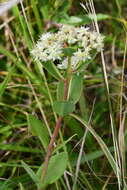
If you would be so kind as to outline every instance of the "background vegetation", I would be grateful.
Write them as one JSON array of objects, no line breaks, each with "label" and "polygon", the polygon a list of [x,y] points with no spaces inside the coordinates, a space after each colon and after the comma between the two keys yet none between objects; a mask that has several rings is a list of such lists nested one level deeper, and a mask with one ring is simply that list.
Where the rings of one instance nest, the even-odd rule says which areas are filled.
[{"label": "background vegetation", "polygon": [[[21,161],[22,160],[30,166],[35,172],[43,162],[45,155],[45,147],[42,139],[46,137],[46,142],[49,141],[49,135],[31,131],[28,122],[28,114],[32,114],[43,122],[35,121],[36,128],[39,125],[49,127],[53,133],[55,122],[54,113],[52,107],[52,103],[56,98],[56,90],[58,81],[51,76],[46,70],[42,70],[36,62],[35,63],[30,54],[33,45],[42,33],[48,31],[54,31],[54,23],[63,23],[77,26],[86,25],[92,27],[92,22],[87,13],[80,4],[80,0],[24,0],[23,4],[19,4],[4,14],[0,18],[0,110],[0,186],[0,190],[9,190],[22,189],[32,190],[36,189],[36,185],[25,170]],[[108,97],[111,101],[112,113],[109,107],[105,85],[104,80],[100,55],[89,65],[85,72],[84,89],[79,101],[76,105],[76,114],[82,117],[87,123],[91,123],[96,132],[103,140],[114,157],[112,133],[110,119],[110,114],[112,114],[115,130],[121,138],[118,140],[119,148],[125,156],[126,154],[127,132],[126,127],[127,123],[126,116],[126,102],[127,98],[126,81],[127,68],[126,64],[127,6],[127,0],[112,0],[107,2],[106,0],[94,0],[100,32],[105,35],[105,42],[104,53],[108,79],[110,90]],[[56,142],[56,151],[62,152],[63,151],[68,154],[68,165],[66,169],[66,173],[54,183],[46,187],[46,189],[57,190],[70,189],[74,188],[78,190],[80,189],[99,190],[110,190],[123,189],[124,185],[118,186],[118,176],[116,177],[110,163],[102,151],[104,149],[98,143],[93,135],[85,129],[83,125],[70,116],[65,117],[63,125]],[[74,187],[74,177],[77,165],[77,161],[79,154],[84,133],[86,134],[85,143],[84,142],[82,157],[78,174],[76,187]],[[121,179],[126,181],[126,159],[123,160],[121,172],[123,175]],[[123,122],[125,129],[121,129],[120,121],[121,117]],[[122,139],[122,150],[120,147],[120,139]],[[121,76],[124,70],[124,80]],[[120,161],[124,156],[120,156]],[[81,2],[86,4],[85,0]],[[123,98],[121,103],[121,94]]]}]

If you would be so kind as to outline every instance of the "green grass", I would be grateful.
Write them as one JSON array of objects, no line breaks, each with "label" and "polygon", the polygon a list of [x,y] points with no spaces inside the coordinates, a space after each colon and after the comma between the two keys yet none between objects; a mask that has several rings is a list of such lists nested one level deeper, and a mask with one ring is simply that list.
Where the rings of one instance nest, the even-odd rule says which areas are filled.
[{"label": "green grass", "polygon": [[[27,0],[17,6],[13,7],[7,14],[0,18],[0,138],[0,190],[32,190],[39,189],[41,184],[37,181],[40,179],[41,168],[46,154],[46,150],[58,116],[53,109],[53,102],[56,101],[58,95],[57,88],[61,75],[51,68],[55,74],[51,75],[40,62],[35,62],[30,54],[30,52],[39,37],[43,32],[55,30],[54,23],[58,23],[71,24],[75,26],[88,25],[92,28],[92,22],[88,15],[78,1],[70,0],[61,1],[57,0]],[[127,174],[126,171],[127,130],[126,129],[127,121],[126,117],[127,97],[126,81],[124,77],[124,72],[127,68],[126,61],[127,29],[126,12],[127,0],[113,0],[107,3],[107,0],[98,0],[94,2],[96,10],[98,23],[100,31],[105,37],[104,56],[105,60],[103,63],[103,54],[99,54],[86,69],[83,82],[83,91],[79,101],[76,104],[76,110],[74,113],[64,117],[61,129],[55,143],[55,147],[49,169],[48,177],[52,183],[43,188],[47,190],[66,190],[70,189],[77,190],[81,190],[85,189],[92,190],[123,190],[127,190],[126,181]],[[31,114],[37,117],[30,122],[29,118]],[[64,161],[60,156],[65,156]],[[66,173],[62,174],[66,167]],[[3,24],[7,21],[7,25]],[[68,159],[66,162],[66,155]]]}]

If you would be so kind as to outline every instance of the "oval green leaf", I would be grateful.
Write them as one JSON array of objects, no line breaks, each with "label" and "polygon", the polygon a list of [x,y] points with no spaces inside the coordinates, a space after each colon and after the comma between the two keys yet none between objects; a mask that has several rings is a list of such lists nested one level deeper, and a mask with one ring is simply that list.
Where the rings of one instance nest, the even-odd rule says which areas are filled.
[{"label": "oval green leaf", "polygon": [[60,101],[64,100],[64,81],[62,80],[60,81],[59,82],[57,88],[57,100]]},{"label": "oval green leaf", "polygon": [[73,48],[64,48],[63,51],[64,55],[67,56],[71,57],[76,50]]},{"label": "oval green leaf", "polygon": [[77,103],[80,98],[82,92],[83,86],[83,77],[80,73],[79,75],[75,74],[74,74],[71,80],[69,87],[69,100],[73,102],[74,104]]},{"label": "oval green leaf", "polygon": [[44,63],[46,62],[42,63],[44,68],[56,79],[58,80],[63,79],[63,78],[56,66],[55,67],[54,63],[48,62]]},{"label": "oval green leaf", "polygon": [[[47,186],[45,185],[51,184],[58,180],[64,173],[65,170],[67,166],[68,156],[67,158],[67,153],[63,152],[59,153],[58,155],[52,156],[49,163],[47,172],[43,182],[42,187]],[[43,166],[41,166],[38,171],[37,174],[37,176],[41,178],[41,175]]]},{"label": "oval green leaf", "polygon": [[53,107],[54,113],[55,111],[58,115],[62,116],[65,116],[69,114],[70,113],[72,113],[75,109],[75,105],[70,101],[57,101],[55,102],[54,102]]},{"label": "oval green leaf", "polygon": [[44,124],[38,119],[34,116],[30,114],[28,116],[28,124],[30,128],[30,130],[34,136],[38,136],[42,144],[45,149],[46,151],[49,143],[49,136],[48,131]]}]

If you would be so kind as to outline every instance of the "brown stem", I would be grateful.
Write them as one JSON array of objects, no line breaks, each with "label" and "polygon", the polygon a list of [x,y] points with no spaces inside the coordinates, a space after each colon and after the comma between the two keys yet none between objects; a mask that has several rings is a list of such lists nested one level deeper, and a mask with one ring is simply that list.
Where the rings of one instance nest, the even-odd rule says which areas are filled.
[{"label": "brown stem", "polygon": [[[44,166],[42,171],[41,180],[42,185],[44,180],[48,167],[49,161],[53,151],[54,145],[55,140],[57,136],[62,123],[62,119],[64,119],[60,116],[59,116],[56,122],[55,128],[49,144],[46,156],[45,155]],[[67,77],[65,81],[64,82],[64,100],[67,100],[68,98],[68,91],[70,80],[72,75],[71,64],[71,59],[72,58],[68,57],[68,64],[67,73]]]},{"label": "brown stem", "polygon": [[[54,145],[55,140],[58,134],[59,130],[61,126],[62,121],[62,117],[60,116],[59,116],[56,122],[55,128],[49,144],[48,147],[48,149],[45,157],[44,164],[41,177],[41,183],[43,183],[44,179],[45,176],[48,168],[49,161],[53,151]],[[64,100],[66,100],[68,95],[68,90],[69,82],[67,78],[64,82]]]},{"label": "brown stem", "polygon": [[56,136],[57,137],[59,130],[61,126],[62,118],[63,117],[59,116],[58,120],[57,120],[55,128],[49,144],[47,152],[44,163],[44,166],[42,171],[41,182],[43,182],[45,176],[47,171],[48,165],[51,155],[53,151],[53,149],[54,145],[53,147],[55,140]]},{"label": "brown stem", "polygon": [[66,79],[64,82],[64,100],[67,100],[68,95],[68,91],[69,81]]}]

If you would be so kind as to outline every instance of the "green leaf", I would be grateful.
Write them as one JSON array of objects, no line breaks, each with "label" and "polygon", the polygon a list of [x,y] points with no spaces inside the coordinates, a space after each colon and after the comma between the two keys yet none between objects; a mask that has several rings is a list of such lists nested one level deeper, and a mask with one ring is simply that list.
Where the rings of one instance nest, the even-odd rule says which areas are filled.
[{"label": "green leaf", "polygon": [[[63,152],[59,153],[58,155],[52,156],[49,162],[48,169],[45,177],[44,180],[42,187],[47,186],[45,185],[51,184],[58,180],[63,174],[67,166],[68,156],[67,158],[67,153]],[[37,175],[40,179],[41,175],[43,166],[41,166],[37,172]]]},{"label": "green leaf", "polygon": [[68,101],[57,101],[56,102],[55,101],[53,105],[54,113],[55,111],[58,115],[62,116],[65,116],[74,111],[75,110],[75,106],[72,102]]},{"label": "green leaf", "polygon": [[77,16],[71,16],[69,20],[69,23],[73,23],[71,24],[76,23],[74,24],[78,23],[81,23],[83,19],[81,17]]},{"label": "green leaf", "polygon": [[0,190],[11,190],[13,189],[9,188],[8,181],[9,183],[9,179],[8,179],[4,181],[0,180]]},{"label": "green leaf", "polygon": [[39,153],[43,151],[36,148],[31,148],[27,146],[28,147],[13,144],[6,144],[0,143],[0,150],[8,150],[13,151],[24,152]]},{"label": "green leaf", "polygon": [[38,119],[34,116],[30,114],[28,116],[28,124],[30,127],[30,129],[32,133],[34,136],[38,136],[41,142],[45,149],[46,151],[49,143],[49,136],[48,131],[44,124]]},{"label": "green leaf", "polygon": [[[88,24],[91,23],[91,20],[95,19],[93,14],[89,14],[91,15],[85,15],[71,16],[68,17],[67,15],[66,17],[61,19],[61,22],[65,24],[78,25],[84,24]],[[112,17],[106,14],[99,13],[98,15],[97,13],[97,19],[98,21],[103,20],[109,19]]]},{"label": "green leaf", "polygon": [[91,22],[91,19],[87,17],[89,16],[83,15],[85,16],[81,15],[77,15],[79,16],[66,16],[64,19],[64,16],[61,20],[62,23],[67,24],[76,25],[87,24]]},{"label": "green leaf", "polygon": [[21,182],[20,184],[19,182],[20,190],[25,190]]},{"label": "green leaf", "polygon": [[50,14],[50,10],[49,12],[50,9],[49,4],[47,0],[42,0],[44,1],[40,1],[37,3],[41,3],[40,6],[40,10],[45,21],[47,18],[49,20],[51,15]]},{"label": "green leaf", "polygon": [[[90,153],[88,153],[82,156],[82,158],[81,163],[84,164],[84,163],[89,161],[94,160],[102,156],[104,156],[104,152],[101,150],[97,150],[95,151],[94,151]],[[114,150],[113,147],[109,147],[109,150],[112,152]]]},{"label": "green leaf", "polygon": [[[62,5],[59,9],[59,12],[57,12],[56,17],[60,16],[59,15],[59,14],[63,14],[63,15],[67,13],[67,12],[70,8],[71,6],[71,2],[69,1],[62,1]],[[61,2],[59,0],[57,1]]]},{"label": "green leaf", "polygon": [[31,3],[34,15],[35,15],[37,25],[38,25],[39,32],[42,33],[42,28],[43,28],[40,16],[37,6],[39,5],[37,5],[35,0],[32,0]]},{"label": "green leaf", "polygon": [[[97,18],[98,21],[103,20],[105,20],[110,18],[112,17],[106,14],[98,13],[100,14],[96,14]],[[93,20],[95,19],[95,18],[94,14],[89,14],[88,17]]]},{"label": "green leaf", "polygon": [[20,60],[16,62],[16,66],[20,69],[21,69],[21,71],[25,73],[29,78],[35,82],[36,80],[37,82],[36,77],[33,72],[29,71],[27,67],[26,68],[25,64],[22,64],[24,63]]},{"label": "green leaf", "polygon": [[83,137],[84,131],[81,126],[79,122],[78,122],[72,118],[70,119],[69,117],[67,121],[65,121],[65,126],[67,123],[68,128],[71,132],[72,134],[76,134],[79,140],[80,139]]},{"label": "green leaf", "polygon": [[39,178],[29,166],[30,165],[28,165],[23,161],[21,161],[21,163],[23,167],[32,179],[40,190],[41,187],[40,184],[40,179]]},{"label": "green leaf", "polygon": [[71,57],[72,55],[76,50],[72,48],[64,48],[63,51],[64,55],[67,56]]},{"label": "green leaf", "polygon": [[69,100],[73,102],[74,104],[77,103],[80,98],[82,92],[83,86],[83,76],[80,74],[76,75],[78,74],[74,74],[72,77],[71,82],[70,80],[69,91]]},{"label": "green leaf", "polygon": [[57,100],[60,101],[64,100],[64,81],[62,80],[60,80],[57,87]]},{"label": "green leaf", "polygon": [[16,58],[15,56],[11,51],[7,50],[4,46],[0,45],[0,53],[1,53],[6,56],[10,58],[8,59],[10,59],[14,62],[18,61],[17,60],[17,56]]},{"label": "green leaf", "polygon": [[63,78],[59,71],[55,65],[56,64],[52,63],[50,61],[48,62],[44,63],[46,62],[42,62],[43,66],[55,79],[60,80],[58,79],[63,79]]},{"label": "green leaf", "polygon": [[4,80],[0,85],[0,100],[5,90],[8,83],[11,78],[11,76],[14,71],[14,65],[11,69],[10,67],[10,70],[8,74],[5,78]]},{"label": "green leaf", "polygon": [[18,17],[19,25],[18,27],[21,28],[18,30],[21,30],[23,34],[24,40],[25,38],[25,43],[28,47],[30,50],[32,47],[32,41],[31,41],[28,29],[27,25],[25,21],[25,19],[23,15],[22,16],[18,6],[17,5],[12,8],[14,9],[12,9],[14,14],[17,19]]}]

